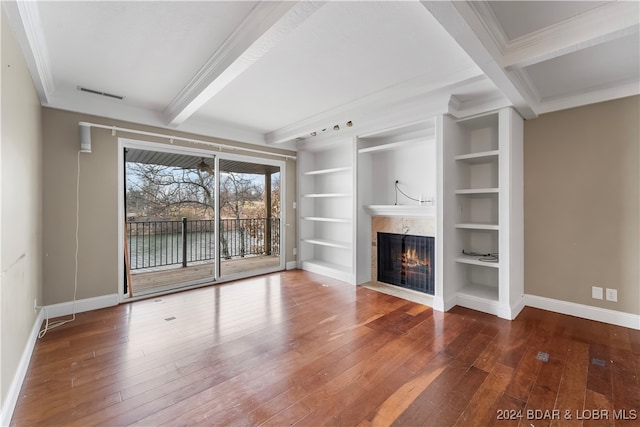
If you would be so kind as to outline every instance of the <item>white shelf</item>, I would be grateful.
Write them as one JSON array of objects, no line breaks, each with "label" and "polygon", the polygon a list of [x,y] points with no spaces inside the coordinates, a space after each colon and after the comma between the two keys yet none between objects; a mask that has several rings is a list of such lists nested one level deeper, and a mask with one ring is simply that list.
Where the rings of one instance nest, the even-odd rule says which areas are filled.
[{"label": "white shelf", "polygon": [[303,173],[303,175],[308,176],[318,175],[331,174],[338,173],[347,172],[352,170],[352,168],[347,166],[348,167],[341,167],[325,169],[308,171]]},{"label": "white shelf", "polygon": [[490,151],[471,153],[456,156],[453,158],[457,161],[460,161],[471,164],[491,162],[497,160],[499,155],[499,150],[490,150]]},{"label": "white shelf", "polygon": [[424,206],[402,205],[368,205],[363,207],[366,213],[372,216],[387,216],[394,217],[392,216],[407,217],[435,217],[435,207],[430,205]]},{"label": "white shelf", "polygon": [[459,229],[482,230],[499,230],[499,225],[495,224],[481,223],[457,223],[459,224],[455,224],[455,227]]},{"label": "white shelf", "polygon": [[347,193],[314,193],[310,194],[305,194],[301,197],[308,198],[340,198],[351,197],[351,194]]},{"label": "white shelf", "polygon": [[346,274],[351,274],[351,268],[347,266],[315,259],[311,259],[302,262],[302,268],[310,271],[322,273],[317,270],[324,269],[336,271]]},{"label": "white shelf", "polygon": [[361,154],[387,151],[391,150],[395,150],[425,142],[425,137],[419,137],[417,138],[411,139],[394,142],[387,143],[383,143],[378,145],[374,145],[369,147],[365,147],[358,149],[358,153]]},{"label": "white shelf", "polygon": [[457,296],[462,297],[469,297],[475,299],[485,300],[487,301],[498,302],[499,298],[498,293],[498,287],[495,287],[477,284],[470,284],[457,291]]},{"label": "white shelf", "polygon": [[302,241],[311,244],[321,246],[331,247],[343,249],[351,249],[352,245],[348,242],[337,241],[333,240],[317,238],[306,238]]},{"label": "white shelf", "polygon": [[455,191],[455,194],[463,195],[474,194],[495,194],[499,193],[499,189],[497,188],[480,188],[476,189],[459,189]]},{"label": "white shelf", "polygon": [[478,256],[469,256],[464,254],[459,256],[454,260],[458,263],[461,263],[473,265],[486,267],[493,268],[499,268],[499,262],[485,261],[480,261]]},{"label": "white shelf", "polygon": [[350,219],[346,218],[323,217],[302,217],[303,220],[319,222],[324,222],[345,223],[350,223],[351,221]]}]

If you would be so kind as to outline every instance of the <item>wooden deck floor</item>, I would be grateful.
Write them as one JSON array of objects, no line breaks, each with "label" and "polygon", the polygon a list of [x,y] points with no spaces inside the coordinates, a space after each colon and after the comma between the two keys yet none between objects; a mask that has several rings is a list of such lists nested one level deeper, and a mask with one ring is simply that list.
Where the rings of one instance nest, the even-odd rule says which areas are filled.
[{"label": "wooden deck floor", "polygon": [[[312,426],[419,426],[637,426],[640,403],[640,332],[526,307],[514,322],[459,307],[443,314],[425,306],[302,271],[289,271],[140,301],[77,315],[77,320],[51,332],[37,342],[11,426],[123,426],[127,425]],[[581,419],[597,410],[600,420]],[[539,351],[548,354],[547,362],[538,359]]]},{"label": "wooden deck floor", "polygon": [[[213,277],[213,271],[214,267],[213,262],[209,263],[199,264],[184,268],[178,267],[136,271],[132,272],[133,292],[134,296],[146,295],[173,289],[181,284],[199,282],[205,282]],[[221,271],[223,275],[231,275],[243,272],[278,267],[280,263],[280,256],[262,256],[258,257],[251,257],[221,261]]]}]

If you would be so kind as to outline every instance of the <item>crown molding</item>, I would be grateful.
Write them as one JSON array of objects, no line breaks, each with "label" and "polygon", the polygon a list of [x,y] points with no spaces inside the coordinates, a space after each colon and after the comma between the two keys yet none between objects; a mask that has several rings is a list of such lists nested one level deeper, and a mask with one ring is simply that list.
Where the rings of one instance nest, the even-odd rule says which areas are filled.
[{"label": "crown molding", "polygon": [[638,19],[640,12],[640,2],[612,2],[600,6],[581,14],[515,39],[508,41],[504,49],[504,56],[502,60],[502,66],[509,69],[514,68],[521,68],[629,35],[640,31],[640,23]]},{"label": "crown molding", "polygon": [[499,21],[489,3],[485,1],[472,1],[467,4],[474,12],[492,40],[494,44],[503,56],[508,46],[509,40],[499,22]]},{"label": "crown molding", "polygon": [[631,96],[640,95],[640,86],[637,81],[597,88],[591,88],[589,91],[574,95],[558,97],[547,97],[542,99],[537,109],[538,113],[541,114],[602,102]]},{"label": "crown molding", "polygon": [[488,24],[483,21],[472,6],[472,2],[432,1],[421,1],[422,5],[427,9],[462,48],[506,97],[524,119],[536,118],[537,114],[532,107],[533,101],[523,89],[511,77],[502,66],[502,50],[494,34],[487,28]]},{"label": "crown molding", "polygon": [[89,115],[143,125],[152,126],[163,129],[188,133],[264,146],[265,142],[263,134],[249,129],[240,128],[231,124],[210,120],[205,122],[193,119],[186,122],[177,129],[166,125],[164,118],[161,112],[133,106],[120,101],[105,99],[101,97],[87,96],[77,90],[69,89],[65,91],[58,90],[48,103],[43,105],[47,107]]},{"label": "crown molding", "polygon": [[[433,78],[428,75],[418,77],[358,99],[325,112],[265,134],[266,144],[278,144],[307,136],[312,132],[351,120],[356,124],[369,116],[375,111],[385,109],[389,115],[398,110],[407,110],[416,99],[425,104],[425,97],[473,83],[487,79],[476,67],[471,67],[449,75],[445,81],[438,81],[436,86]],[[451,93],[446,93],[447,104]]]},{"label": "crown molding", "polygon": [[164,111],[166,124],[174,127],[180,125],[201,107],[285,38],[290,33],[322,6],[324,2],[303,1],[299,2],[259,2],[251,12],[183,89],[178,94]]},{"label": "crown molding", "polygon": [[526,92],[536,105],[540,102],[541,98],[538,91],[530,77],[526,69],[515,68],[508,71],[512,79]]},{"label": "crown molding", "polygon": [[48,103],[55,89],[55,82],[54,80],[46,42],[42,30],[42,26],[38,6],[38,2],[6,0],[2,2],[23,54],[31,75],[40,100],[44,104]]}]

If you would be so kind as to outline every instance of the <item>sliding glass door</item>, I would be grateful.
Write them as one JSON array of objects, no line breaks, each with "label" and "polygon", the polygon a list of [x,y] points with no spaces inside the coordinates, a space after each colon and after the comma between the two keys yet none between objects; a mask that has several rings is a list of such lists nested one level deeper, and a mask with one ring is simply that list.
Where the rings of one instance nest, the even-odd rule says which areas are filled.
[{"label": "sliding glass door", "polygon": [[125,256],[124,293],[132,297],[153,294],[186,287],[211,283],[220,279],[231,279],[276,270],[283,267],[280,254],[281,240],[280,208],[281,204],[281,168],[278,162],[254,161],[243,156],[220,155],[215,156],[207,152],[184,149],[161,151],[151,149],[148,143],[124,145],[124,230],[123,243]]},{"label": "sliding glass door", "polygon": [[139,296],[212,281],[216,278],[215,269],[215,158],[130,148],[126,148],[124,153],[125,163],[125,210],[126,214],[125,241],[127,284],[127,293],[131,296]]},{"label": "sliding glass door", "polygon": [[219,200],[220,220],[219,236],[220,240],[220,276],[225,277],[233,277],[280,267],[280,190],[281,174],[279,166],[226,159],[219,159],[220,176],[219,180],[220,192]]}]

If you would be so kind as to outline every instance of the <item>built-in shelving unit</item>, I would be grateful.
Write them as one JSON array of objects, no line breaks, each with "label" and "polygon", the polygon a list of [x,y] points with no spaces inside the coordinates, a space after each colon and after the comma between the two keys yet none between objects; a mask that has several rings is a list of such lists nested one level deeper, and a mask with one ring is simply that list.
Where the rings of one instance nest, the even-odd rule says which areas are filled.
[{"label": "built-in shelving unit", "polygon": [[354,179],[354,147],[352,138],[346,138],[308,146],[298,152],[298,182],[299,196],[298,203],[299,217],[298,232],[299,238],[298,263],[301,268],[349,282],[354,283],[354,249],[352,244],[354,231],[353,197]]},{"label": "built-in shelving unit", "polygon": [[[443,297],[442,306],[446,310],[455,304],[513,319],[523,306],[523,279],[522,258],[523,252],[522,219],[522,119],[511,109],[504,109],[497,112],[462,120],[456,120],[447,116],[442,116],[439,148],[442,154],[442,180],[443,216],[439,219],[445,242],[440,249],[444,273],[439,284]],[[496,262],[486,261],[482,255],[472,256],[463,254],[463,249],[466,253],[499,254]]]}]

